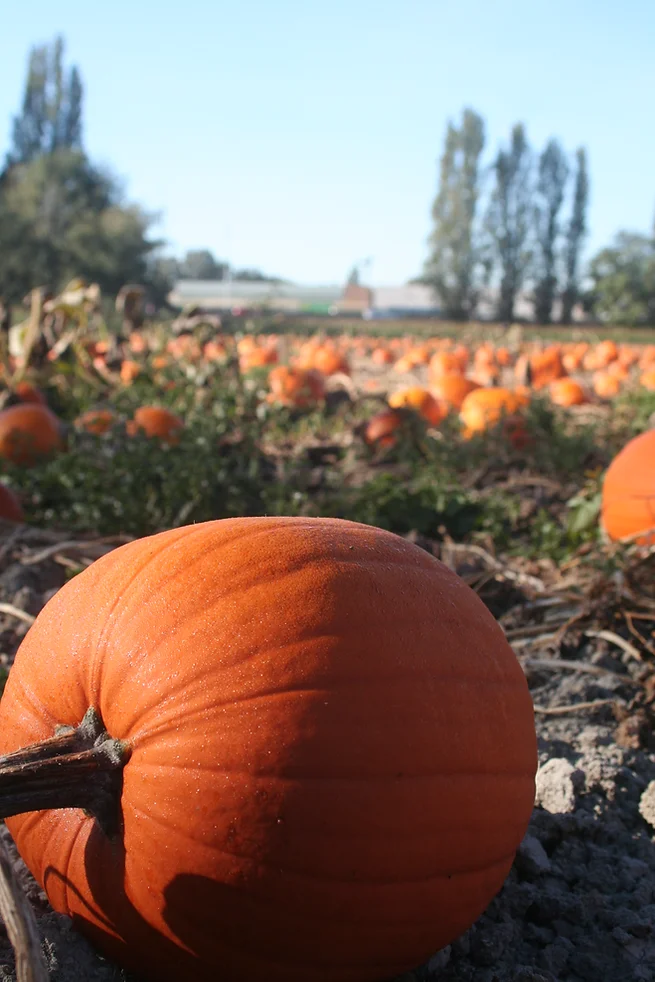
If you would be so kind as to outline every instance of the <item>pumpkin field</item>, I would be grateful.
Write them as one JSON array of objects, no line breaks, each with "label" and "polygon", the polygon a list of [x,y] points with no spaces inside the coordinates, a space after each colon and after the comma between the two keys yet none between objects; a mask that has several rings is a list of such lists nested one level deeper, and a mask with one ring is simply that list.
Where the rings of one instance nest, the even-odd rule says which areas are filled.
[{"label": "pumpkin field", "polygon": [[[334,957],[313,966],[303,920],[297,929],[298,959],[285,966],[230,962],[224,979],[382,982],[388,965],[406,982],[650,982],[655,973],[655,335],[592,327],[565,329],[417,321],[407,323],[288,319],[263,312],[218,318],[193,310],[168,319],[148,319],[129,291],[115,307],[84,283],[74,282],[57,298],[35,291],[1,337],[0,462],[0,671],[10,693],[14,656],[22,641],[41,665],[34,672],[34,692],[51,672],[66,689],[52,646],[94,607],[112,609],[114,596],[93,571],[118,569],[148,545],[134,540],[218,520],[267,517],[270,536],[318,519],[344,519],[402,537],[412,571],[430,560],[470,596],[470,615],[500,662],[511,647],[529,687],[537,736],[536,796],[515,844],[505,845],[509,874],[479,902],[463,881],[454,900],[476,922],[452,938],[444,907],[430,932],[429,882],[414,868],[412,892],[403,899],[397,934],[410,936],[419,916],[437,943],[431,955],[416,942],[422,962],[399,969],[381,932],[379,970],[362,954],[387,895],[394,841],[368,876],[365,907],[347,942],[333,911],[316,931]],[[98,941],[100,915],[84,933],[60,910],[76,908],[72,893],[31,878],[3,824],[2,835],[21,893],[27,895],[50,979],[62,982],[220,977],[212,974],[172,975],[161,968],[168,956],[144,930],[137,959]],[[284,537],[279,560],[244,544],[243,563],[229,568],[243,592],[232,601],[252,621],[294,617],[274,577],[286,575]],[[147,636],[172,628],[181,608],[196,624],[207,586],[171,557],[179,603],[164,570],[135,616]],[[456,827],[473,828],[481,856],[492,850],[495,824],[511,825],[511,811],[481,779],[452,804],[445,791],[439,836]],[[402,721],[391,696],[370,680],[370,703],[381,706],[375,726],[420,758],[419,719]],[[395,800],[398,813],[388,817],[400,843],[430,834],[422,811]],[[385,641],[395,623],[381,610],[385,626],[361,625],[384,671]],[[16,969],[10,935],[0,937],[0,977],[22,980]],[[9,818],[23,857],[32,847],[34,822]],[[476,714],[493,713],[493,686],[477,678]],[[379,588],[409,604],[401,574]],[[50,607],[52,624],[36,617],[63,589],[72,606]],[[395,562],[395,539],[378,532],[388,568]],[[459,740],[476,744],[474,710]],[[247,946],[250,935],[236,913],[231,929]],[[257,725],[243,715],[244,739],[256,740]],[[185,777],[180,766],[178,809],[186,809]],[[434,847],[445,855],[458,849],[455,837]],[[466,667],[472,678],[480,668],[472,652]],[[456,784],[458,749],[453,746],[451,780]],[[237,648],[243,622],[232,613]],[[297,862],[310,842],[299,835]],[[127,621],[124,644],[137,644]],[[201,834],[187,848],[202,854]],[[282,723],[265,738],[281,741]],[[339,893],[326,868],[326,889]],[[3,755],[19,749],[3,740]],[[381,790],[378,808],[391,807]],[[465,607],[458,630],[468,630]]]}]

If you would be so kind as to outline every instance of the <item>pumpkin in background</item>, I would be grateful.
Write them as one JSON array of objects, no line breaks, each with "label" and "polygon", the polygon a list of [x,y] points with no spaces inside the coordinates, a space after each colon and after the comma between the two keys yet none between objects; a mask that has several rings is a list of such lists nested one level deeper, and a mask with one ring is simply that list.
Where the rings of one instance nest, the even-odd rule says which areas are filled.
[{"label": "pumpkin in background", "polygon": [[559,346],[553,345],[540,352],[537,352],[527,359],[527,365],[524,358],[518,359],[515,370],[519,381],[523,378],[522,373],[529,372],[530,384],[535,391],[546,388],[555,380],[566,376],[566,370],[563,363],[563,355]]},{"label": "pumpkin in background", "polygon": [[464,370],[462,363],[462,356],[454,352],[445,350],[436,352],[432,357],[429,363],[429,375],[433,388],[439,379],[445,376],[451,376],[454,374],[463,374]]},{"label": "pumpkin in background", "polygon": [[611,399],[618,395],[621,389],[621,379],[615,375],[611,374],[606,370],[599,370],[593,375],[592,382],[593,390],[598,397],[605,399]]},{"label": "pumpkin in background", "polygon": [[364,441],[371,446],[390,447],[395,445],[397,441],[396,431],[400,429],[402,425],[402,417],[400,413],[392,409],[374,415],[367,423],[364,430]]},{"label": "pumpkin in background", "polygon": [[473,380],[465,378],[463,374],[450,372],[437,377],[433,381],[431,387],[433,393],[440,402],[449,409],[460,409],[463,402],[467,395],[481,386]]},{"label": "pumpkin in background", "polygon": [[523,396],[505,388],[478,388],[467,395],[462,404],[460,412],[460,417],[464,425],[464,435],[467,439],[477,433],[481,433],[496,426],[503,418],[516,415],[519,409],[524,406],[525,400]]},{"label": "pumpkin in background", "polygon": [[116,415],[112,410],[106,409],[101,409],[97,410],[89,410],[76,419],[74,424],[77,428],[96,435],[102,435],[107,432],[116,422]]},{"label": "pumpkin in background", "polygon": [[143,335],[136,331],[130,333],[128,341],[128,345],[131,351],[136,354],[142,354],[148,350],[148,344]]},{"label": "pumpkin in background", "polygon": [[655,367],[644,370],[640,377],[640,385],[648,391],[655,391]]},{"label": "pumpkin in background", "polygon": [[0,412],[0,456],[22,466],[31,466],[37,463],[39,459],[63,448],[64,444],[60,421],[47,407],[36,403],[19,403]]},{"label": "pumpkin in background", "polygon": [[374,349],[371,356],[372,363],[379,366],[392,364],[394,359],[393,354],[389,348],[383,347],[382,346]]},{"label": "pumpkin in background", "polygon": [[339,373],[350,375],[350,367],[347,358],[332,345],[327,344],[318,348],[314,354],[312,367],[323,375],[328,376]]},{"label": "pumpkin in background", "polygon": [[203,347],[203,356],[206,361],[215,362],[222,362],[226,360],[228,356],[227,348],[221,341],[215,340],[208,340]]},{"label": "pumpkin in background", "polygon": [[272,369],[269,375],[269,385],[271,390],[269,394],[269,401],[296,408],[310,408],[325,398],[325,384],[323,376],[317,370],[306,370],[284,366],[279,366]]},{"label": "pumpkin in background", "polygon": [[[205,982],[373,982],[406,972],[466,931],[502,886],[532,814],[537,753],[533,709],[525,677],[500,627],[480,599],[458,576],[425,551],[386,531],[336,519],[244,518],[179,528],[127,544],[105,556],[66,584],[43,609],[19,649],[0,706],[0,754],[50,738],[57,723],[76,727],[90,706],[99,712],[122,770],[120,822],[111,836],[79,807],[19,815],[6,821],[22,855],[57,911],[65,912],[106,953],[147,979]],[[56,793],[69,786],[62,764]]]},{"label": "pumpkin in background", "polygon": [[252,370],[277,364],[278,360],[278,355],[276,347],[272,346],[256,346],[256,345],[239,352],[239,367],[242,372],[246,373]]},{"label": "pumpkin in background", "polygon": [[141,367],[137,361],[126,359],[121,363],[120,374],[121,381],[125,384],[130,384],[138,377],[141,372]]},{"label": "pumpkin in background", "polygon": [[167,409],[156,407],[140,407],[134,414],[133,419],[126,424],[126,429],[129,435],[134,435],[142,433],[149,437],[155,437],[170,445],[176,445],[179,441],[179,434],[185,425],[181,419]]},{"label": "pumpkin in background", "polygon": [[428,390],[419,386],[414,386],[394,392],[387,401],[392,408],[405,408],[415,410],[429,425],[436,426],[442,422],[446,415],[446,410]]},{"label": "pumpkin in background", "polygon": [[1,482],[0,485],[0,519],[8,522],[21,523],[24,521],[24,512],[20,500],[14,491]]},{"label": "pumpkin in background", "polygon": [[563,407],[569,407],[577,405],[583,405],[589,402],[588,397],[583,387],[575,380],[568,378],[562,378],[554,381],[550,384],[549,391],[551,401],[556,405]]},{"label": "pumpkin in background", "polygon": [[28,381],[24,380],[17,383],[14,389],[15,395],[21,403],[32,403],[47,406],[47,401],[45,396],[41,391]]},{"label": "pumpkin in background", "polygon": [[650,430],[631,440],[613,460],[605,475],[602,492],[601,525],[611,540],[618,540],[651,531],[637,540],[642,545],[655,545],[655,430]]}]

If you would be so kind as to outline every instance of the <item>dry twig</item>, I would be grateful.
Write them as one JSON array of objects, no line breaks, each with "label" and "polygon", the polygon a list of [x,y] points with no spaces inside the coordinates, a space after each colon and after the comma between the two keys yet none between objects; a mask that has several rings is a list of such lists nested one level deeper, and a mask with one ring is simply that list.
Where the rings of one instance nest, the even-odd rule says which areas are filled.
[{"label": "dry twig", "polygon": [[593,637],[605,640],[615,645],[620,648],[637,661],[642,662],[643,660],[639,651],[629,642],[612,631],[606,630],[596,631],[588,630],[583,633],[588,637]]},{"label": "dry twig", "polygon": [[556,671],[560,668],[592,674],[599,676],[611,676],[624,682],[638,686],[642,684],[625,673],[621,673],[585,662],[578,662],[570,660],[556,659],[534,659],[529,657],[518,658],[523,667],[552,670]]},{"label": "dry twig", "polygon": [[601,699],[562,706],[554,707],[544,707],[536,705],[533,707],[535,713],[543,715],[550,715],[554,716],[561,715],[565,715],[579,711],[589,710],[611,705],[625,705],[625,701],[613,698]]},{"label": "dry twig", "polygon": [[27,612],[8,603],[0,602],[0,613],[6,614],[22,621],[30,625],[33,624],[36,618]]},{"label": "dry twig", "polygon": [[41,946],[37,924],[33,911],[15,875],[10,858],[3,844],[0,843],[0,912],[10,940],[15,952],[17,982],[48,982],[49,974]]}]

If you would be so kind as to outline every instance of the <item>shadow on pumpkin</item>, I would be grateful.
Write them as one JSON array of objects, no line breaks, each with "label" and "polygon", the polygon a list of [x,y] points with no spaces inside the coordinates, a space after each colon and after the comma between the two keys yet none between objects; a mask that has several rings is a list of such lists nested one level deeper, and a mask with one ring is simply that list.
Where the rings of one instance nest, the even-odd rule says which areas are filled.
[{"label": "shadow on pumpkin", "polygon": [[[330,937],[334,932],[334,925],[328,921],[308,932],[299,915],[292,953],[280,939],[289,937],[288,911],[277,908],[243,888],[214,881],[206,877],[189,874],[179,874],[164,891],[163,920],[177,944],[149,925],[124,893],[125,853],[120,839],[110,843],[97,825],[93,827],[85,852],[86,875],[96,905],[91,905],[69,879],[53,867],[46,869],[44,884],[47,889],[53,879],[65,884],[69,895],[76,897],[78,910],[73,919],[74,925],[98,950],[135,975],[132,982],[186,978],[199,982],[217,982],[219,964],[221,976],[250,974],[255,979],[265,970],[276,978],[303,978],[307,969],[317,979],[316,942],[326,953],[331,951]],[[357,928],[345,926],[352,931],[352,944],[356,946]],[[335,971],[325,964],[326,979]],[[107,849],[111,854],[111,862],[107,863]],[[357,968],[353,965],[353,977],[357,977]],[[88,912],[88,916],[79,912],[80,907]],[[106,862],[97,861],[100,854]]]},{"label": "shadow on pumpkin", "polygon": [[[124,892],[125,856],[122,840],[109,841],[99,827],[94,825],[85,849],[85,866],[88,883],[95,905],[91,905],[69,878],[53,867],[47,867],[44,876],[44,887],[48,893],[53,879],[64,883],[71,899],[75,896],[77,911],[73,917],[74,926],[91,941],[97,949],[123,967],[149,979],[189,978],[200,981],[210,977],[200,974],[198,959],[191,951],[185,951],[150,925],[134,906]],[[188,915],[194,917],[196,898],[188,892],[182,900]],[[101,855],[105,862],[98,861]]]}]

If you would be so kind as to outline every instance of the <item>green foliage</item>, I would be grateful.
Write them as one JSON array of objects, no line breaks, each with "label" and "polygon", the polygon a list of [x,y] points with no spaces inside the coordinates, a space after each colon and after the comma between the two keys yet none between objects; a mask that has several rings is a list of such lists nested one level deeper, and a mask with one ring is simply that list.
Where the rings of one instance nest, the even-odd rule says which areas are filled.
[{"label": "green foliage", "polygon": [[537,188],[537,203],[535,211],[536,238],[536,256],[535,317],[538,323],[550,323],[553,305],[557,289],[557,249],[560,230],[559,215],[563,204],[569,169],[565,154],[557,140],[550,140],[539,158]]},{"label": "green foliage", "polygon": [[655,326],[655,239],[641,235],[623,232],[617,236],[613,245],[603,250],[594,257],[590,265],[591,286],[585,303],[605,322],[627,325]]},{"label": "green foliage", "polygon": [[580,296],[580,262],[582,246],[587,230],[587,213],[589,194],[589,179],[587,158],[585,148],[579,148],[576,153],[576,169],[572,213],[566,232],[566,242],[564,252],[564,263],[566,278],[565,286],[562,296],[561,323],[566,324],[571,323],[573,309]]},{"label": "green foliage", "polygon": [[75,276],[81,276],[91,282],[97,282],[107,292],[116,292],[127,281],[148,282],[148,257],[157,244],[146,236],[153,219],[137,208],[123,203],[118,185],[112,177],[91,164],[80,150],[61,149],[28,163],[14,166],[6,175],[0,196],[0,294],[16,302],[35,285],[44,284],[58,290]]},{"label": "green foliage", "polygon": [[471,316],[477,303],[479,270],[481,258],[475,223],[480,189],[480,160],[485,140],[483,119],[476,113],[468,108],[463,114],[459,127],[449,122],[440,168],[440,182],[432,213],[434,228],[431,238],[431,254],[426,264],[422,282],[432,285],[446,315],[456,320],[465,320]]},{"label": "green foliage", "polygon": [[34,47],[30,53],[22,106],[13,123],[12,144],[7,161],[9,165],[27,164],[62,149],[80,149],[82,145],[82,108],[83,88],[78,70],[74,65],[68,72],[63,65],[64,49],[64,38],[58,37],[50,44]]},{"label": "green foliage", "polygon": [[515,124],[512,131],[509,148],[500,150],[493,165],[494,186],[486,219],[487,230],[490,237],[492,251],[500,282],[500,289],[497,315],[499,320],[510,323],[514,318],[515,302],[526,278],[531,264],[530,240],[533,212],[533,158],[523,123]]}]

